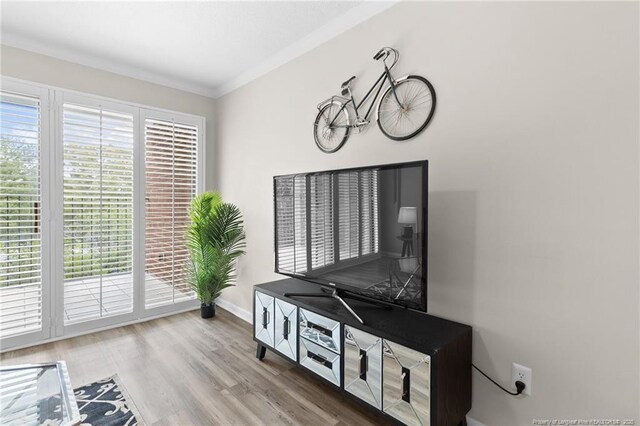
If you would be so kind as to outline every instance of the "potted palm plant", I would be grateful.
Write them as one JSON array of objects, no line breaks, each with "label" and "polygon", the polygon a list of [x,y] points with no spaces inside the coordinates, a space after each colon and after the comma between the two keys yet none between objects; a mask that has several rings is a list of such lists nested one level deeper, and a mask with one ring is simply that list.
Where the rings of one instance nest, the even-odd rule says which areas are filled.
[{"label": "potted palm plant", "polygon": [[224,289],[234,285],[236,260],[244,253],[245,239],[242,216],[238,207],[232,204],[223,202],[219,192],[204,192],[193,199],[189,210],[190,222],[187,231],[186,243],[190,255],[189,282],[201,304],[201,318],[210,318],[215,316],[215,301]]}]

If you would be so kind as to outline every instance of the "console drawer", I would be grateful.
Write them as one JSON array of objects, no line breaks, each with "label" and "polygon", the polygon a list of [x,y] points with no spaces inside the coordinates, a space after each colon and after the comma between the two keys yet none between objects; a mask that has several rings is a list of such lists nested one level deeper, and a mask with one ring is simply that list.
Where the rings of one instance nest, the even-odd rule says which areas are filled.
[{"label": "console drawer", "polygon": [[305,339],[332,351],[338,354],[341,354],[340,329],[340,323],[302,308],[299,311],[299,333],[300,337]]},{"label": "console drawer", "polygon": [[341,375],[340,356],[334,352],[303,338],[300,341],[300,364],[304,367],[329,381],[337,386],[341,385]]}]

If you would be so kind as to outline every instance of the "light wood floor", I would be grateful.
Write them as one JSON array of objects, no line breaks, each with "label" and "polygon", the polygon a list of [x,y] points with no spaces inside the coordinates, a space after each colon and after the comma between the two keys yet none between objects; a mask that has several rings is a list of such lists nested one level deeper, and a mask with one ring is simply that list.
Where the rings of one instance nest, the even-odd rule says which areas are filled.
[{"label": "light wood floor", "polygon": [[223,424],[246,425],[260,424],[275,425],[354,425],[381,424],[385,421],[294,365],[269,352],[262,362],[256,359],[251,326],[224,310],[218,309],[216,319],[202,320],[196,311],[2,354],[0,360],[3,365],[66,360],[73,386],[77,387],[117,373],[148,425],[202,425]]}]

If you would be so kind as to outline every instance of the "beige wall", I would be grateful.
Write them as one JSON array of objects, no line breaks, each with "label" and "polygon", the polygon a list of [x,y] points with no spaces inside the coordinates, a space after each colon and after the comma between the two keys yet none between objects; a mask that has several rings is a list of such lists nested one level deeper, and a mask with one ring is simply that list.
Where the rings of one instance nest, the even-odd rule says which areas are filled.
[{"label": "beige wall", "polygon": [[82,92],[174,111],[202,116],[206,118],[206,147],[205,188],[213,188],[214,178],[212,167],[215,161],[214,136],[215,101],[210,98],[96,69],[11,47],[0,44],[0,75]]},{"label": "beige wall", "polygon": [[[429,217],[429,312],[474,326],[474,362],[506,384],[512,361],[533,367],[532,397],[510,398],[475,372],[472,416],[488,425],[531,425],[532,419],[639,418],[639,210],[638,3],[402,3],[255,81],[217,100],[218,115],[216,172],[223,195],[244,210],[248,238],[247,255],[241,260],[238,287],[225,291],[225,300],[251,311],[252,285],[279,278],[273,271],[272,176],[277,174],[420,159],[430,159]],[[354,135],[337,154],[325,155],[314,146],[312,128],[317,103],[338,91],[341,82],[356,73],[355,94],[362,95],[380,69],[370,58],[383,45],[397,46],[402,55],[396,73],[419,73],[432,80],[438,95],[438,108],[431,126],[416,139],[401,144],[386,139],[375,126]]]}]

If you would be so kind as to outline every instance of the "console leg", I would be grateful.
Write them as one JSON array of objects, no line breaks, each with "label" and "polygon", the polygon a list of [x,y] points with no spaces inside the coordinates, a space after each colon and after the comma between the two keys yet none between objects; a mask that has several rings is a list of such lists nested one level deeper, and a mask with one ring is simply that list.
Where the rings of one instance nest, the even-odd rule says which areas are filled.
[{"label": "console leg", "polygon": [[266,353],[266,347],[259,343],[257,344],[256,357],[256,358],[260,360],[260,361],[265,357]]}]

